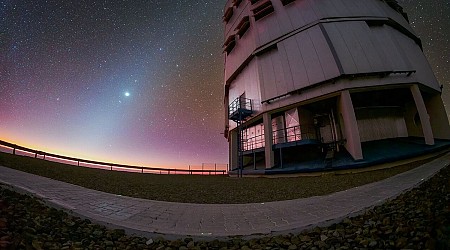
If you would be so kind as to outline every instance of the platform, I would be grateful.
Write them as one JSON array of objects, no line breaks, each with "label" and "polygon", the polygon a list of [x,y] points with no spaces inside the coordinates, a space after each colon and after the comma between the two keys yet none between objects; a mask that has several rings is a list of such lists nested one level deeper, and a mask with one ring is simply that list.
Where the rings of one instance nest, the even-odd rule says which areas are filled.
[{"label": "platform", "polygon": [[[329,162],[325,161],[325,156],[313,160],[296,163],[284,163],[282,167],[275,167],[271,169],[261,169],[255,170],[250,167],[243,169],[243,175],[266,175],[287,174],[308,173],[326,171],[331,171],[351,169],[356,169],[403,160],[442,151],[450,148],[450,140],[435,140],[435,145],[426,145],[423,138],[411,137],[405,138],[397,138],[366,142],[362,143],[363,155],[364,159],[355,161],[348,152],[344,149],[335,154],[334,158]],[[229,171],[229,175],[234,175],[236,171]],[[275,147],[276,149],[285,148],[282,145]],[[301,148],[299,148],[299,155],[301,152]]]}]

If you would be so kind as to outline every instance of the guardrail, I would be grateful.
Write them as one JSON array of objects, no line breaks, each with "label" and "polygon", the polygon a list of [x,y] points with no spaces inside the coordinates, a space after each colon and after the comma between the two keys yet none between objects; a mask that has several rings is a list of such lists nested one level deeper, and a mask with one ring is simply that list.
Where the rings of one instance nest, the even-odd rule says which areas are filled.
[{"label": "guardrail", "polygon": [[[38,150],[32,149],[11,143],[4,141],[0,140],[0,146],[6,147],[12,149],[12,154],[15,155],[17,150],[30,154],[34,154],[34,158],[43,157],[42,160],[48,160],[49,157],[58,160],[62,160],[74,162],[79,168],[81,164],[87,164],[98,165],[103,167],[103,169],[107,167],[110,171],[117,170],[125,171],[128,170],[137,170],[142,173],[171,174],[202,174],[215,175],[219,174],[223,175],[227,174],[228,168],[228,164],[207,164],[203,163],[200,169],[193,165],[189,165],[188,169],[174,168],[158,168],[141,166],[137,166],[120,164],[104,162],[82,159],[71,157],[59,155]],[[217,170],[218,166],[225,166],[225,170]],[[210,168],[214,165],[214,169],[210,169]]]}]

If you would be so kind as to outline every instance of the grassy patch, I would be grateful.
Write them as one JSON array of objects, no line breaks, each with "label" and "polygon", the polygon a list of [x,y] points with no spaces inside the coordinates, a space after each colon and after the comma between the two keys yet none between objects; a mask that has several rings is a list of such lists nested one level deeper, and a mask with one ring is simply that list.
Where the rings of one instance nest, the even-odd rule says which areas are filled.
[{"label": "grassy patch", "polygon": [[240,179],[223,176],[175,175],[160,175],[120,172],[80,167],[51,162],[22,156],[17,156],[4,153],[0,153],[0,165],[22,171],[105,192],[140,198],[164,201],[196,203],[226,204],[264,202],[303,198],[324,195],[381,180],[409,170],[421,165],[430,160],[426,160],[400,166],[394,168],[354,174],[342,175],[326,175],[318,177],[271,178],[244,178]]}]

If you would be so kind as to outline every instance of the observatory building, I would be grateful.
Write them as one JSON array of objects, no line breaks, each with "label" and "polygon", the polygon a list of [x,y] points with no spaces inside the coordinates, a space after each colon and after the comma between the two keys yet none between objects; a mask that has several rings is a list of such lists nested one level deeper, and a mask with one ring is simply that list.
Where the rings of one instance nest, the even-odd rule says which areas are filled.
[{"label": "observatory building", "polygon": [[442,86],[438,83],[422,50],[422,43],[409,24],[407,15],[395,0],[228,0],[224,9],[225,36],[223,45],[225,61],[225,136],[229,142],[229,157],[231,173],[260,174],[292,173],[354,168],[405,159],[442,150],[450,147],[450,128],[447,115],[441,98]]}]

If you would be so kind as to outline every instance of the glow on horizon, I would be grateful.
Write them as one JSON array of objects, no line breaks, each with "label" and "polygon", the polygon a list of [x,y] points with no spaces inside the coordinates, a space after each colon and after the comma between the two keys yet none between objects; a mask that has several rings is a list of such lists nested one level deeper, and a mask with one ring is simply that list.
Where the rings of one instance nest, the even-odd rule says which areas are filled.
[{"label": "glow on horizon", "polygon": [[[80,158],[79,167],[93,168],[98,169],[119,171],[126,172],[142,173],[165,174],[171,173],[174,174],[189,174],[188,170],[204,170],[205,173],[198,172],[198,173],[195,172],[191,174],[205,175],[209,170],[227,170],[228,166],[227,164],[214,164],[188,165],[181,167],[153,166],[142,164],[134,164],[104,160],[84,158]],[[46,156],[44,160],[43,154],[38,154],[36,158],[38,159],[70,165],[77,166],[78,162],[74,160],[69,160],[51,156]],[[28,151],[24,151],[16,148],[16,155],[21,156],[25,156],[33,158],[35,154]],[[45,151],[38,148],[21,145],[17,143],[9,142],[21,146],[26,147],[32,150],[36,150],[51,154],[58,154],[51,151]],[[0,152],[12,153],[13,148],[0,145]],[[123,165],[133,167],[143,167],[143,170],[139,169],[124,167],[113,166],[116,164]],[[106,164],[101,164],[87,163],[82,161],[84,160],[93,161],[103,162]],[[144,169],[146,168],[163,168],[167,170],[160,170]],[[59,154],[60,155],[66,157],[78,158],[73,155],[65,155]],[[211,173],[209,174],[215,175],[215,173]]]},{"label": "glow on horizon", "polygon": [[[120,160],[115,157],[106,156],[100,157],[97,156],[100,154],[93,154],[98,157],[92,156],[92,154],[87,154],[74,151],[67,150],[63,150],[57,145],[53,146],[37,146],[32,143],[28,143],[18,140],[12,140],[6,137],[7,138],[0,138],[1,140],[20,146],[28,148],[34,150],[45,152],[45,153],[58,155],[66,157],[76,158],[82,160],[94,161],[107,163],[114,164],[145,167],[154,168],[178,168],[187,169],[189,165],[187,164],[184,166],[178,166],[156,165],[147,163],[144,161],[134,161]],[[20,153],[24,155],[31,156],[35,154],[27,151],[17,150],[15,151]],[[72,161],[53,157],[48,156],[45,158],[54,159],[60,161],[65,161],[64,163],[72,162]],[[9,149],[12,153],[13,148],[1,146],[2,148]],[[8,151],[7,149],[2,151]],[[76,163],[74,160],[73,162]]]}]

